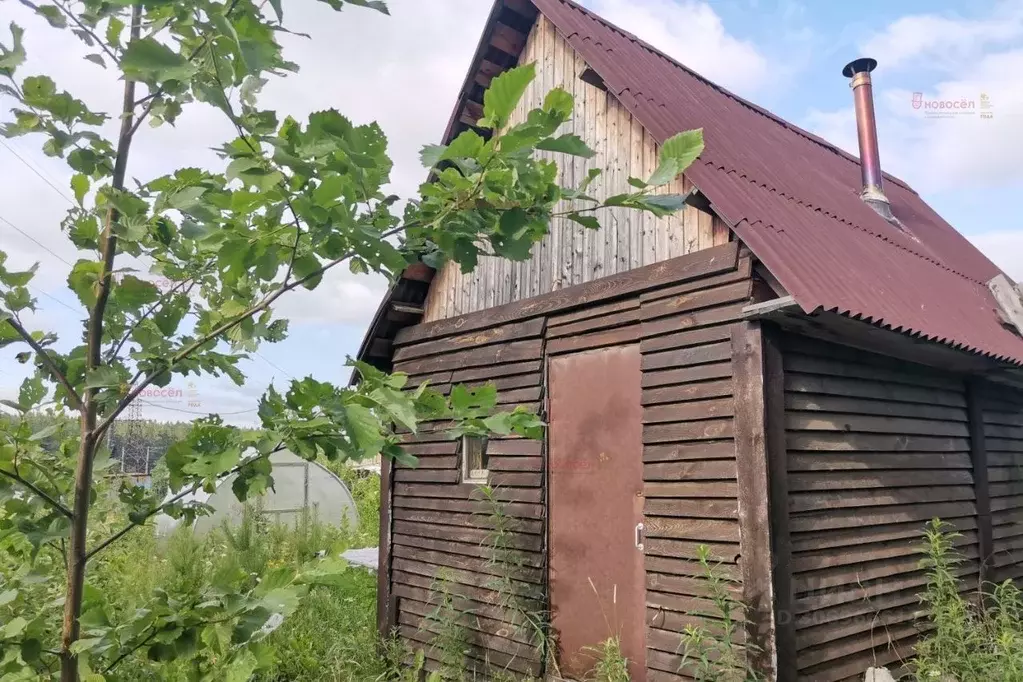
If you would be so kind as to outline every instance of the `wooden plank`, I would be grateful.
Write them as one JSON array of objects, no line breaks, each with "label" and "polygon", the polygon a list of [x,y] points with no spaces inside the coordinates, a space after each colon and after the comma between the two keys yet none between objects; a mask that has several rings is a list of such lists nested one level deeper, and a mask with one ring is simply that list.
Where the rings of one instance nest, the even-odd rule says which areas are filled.
[{"label": "wooden plank", "polygon": [[645,463],[644,468],[644,481],[670,481],[721,480],[736,480],[736,469],[735,460],[731,458],[716,460],[664,462],[654,463]]},{"label": "wooden plank", "polygon": [[733,519],[737,518],[738,501],[734,499],[673,499],[648,499],[644,501],[644,514],[648,516],[671,516],[695,518],[706,518]]},{"label": "wooden plank", "polygon": [[[403,546],[435,551],[439,551],[450,554],[459,554],[487,559],[492,552],[487,547],[478,543],[465,543],[440,539],[421,537],[407,534],[395,536],[395,546]],[[539,553],[523,552],[518,552],[516,558],[522,565],[535,568],[543,566],[543,559]]]},{"label": "wooden plank", "polygon": [[665,538],[719,542],[739,542],[739,527],[735,521],[716,519],[701,519],[645,516],[644,523],[644,533],[647,538]]},{"label": "wooden plank", "polygon": [[531,320],[481,330],[449,338],[401,347],[394,353],[393,360],[397,363],[412,359],[452,352],[465,348],[472,348],[502,343],[512,340],[522,340],[542,336],[544,329],[544,318],[536,318]]},{"label": "wooden plank", "polygon": [[642,360],[642,367],[643,371],[668,368],[689,366],[727,360],[730,358],[731,350],[729,342],[721,341],[721,342],[679,349],[657,353],[644,353]]},{"label": "wooden plank", "polygon": [[727,285],[685,293],[644,303],[641,308],[642,319],[647,320],[719,306],[740,301],[747,301],[751,294],[752,279],[745,279]]},{"label": "wooden plank", "polygon": [[790,410],[815,411],[861,415],[878,415],[896,417],[905,417],[952,422],[967,423],[967,415],[965,409],[929,404],[919,404],[843,397],[839,396],[805,393],[790,393],[785,394],[784,399],[785,407]]},{"label": "wooden plank", "polygon": [[451,383],[465,383],[492,379],[514,375],[535,373],[538,380],[542,364],[541,359],[500,364],[464,369],[454,370],[450,378]]},{"label": "wooden plank", "polygon": [[[488,368],[495,365],[533,360],[542,356],[542,339],[532,339],[531,340],[513,341],[494,346],[477,347],[462,349],[454,352],[407,361],[397,364],[401,371],[412,374],[430,371],[453,370],[468,367],[484,366]],[[452,381],[458,382],[453,376]]]},{"label": "wooden plank", "polygon": [[790,529],[792,533],[849,528],[916,521],[926,522],[934,518],[949,519],[975,515],[975,507],[972,501],[966,502],[933,502],[929,504],[916,504],[890,505],[862,508],[826,510],[818,514],[807,513],[790,516]]},{"label": "wooden plank", "polygon": [[391,509],[392,503],[392,461],[390,457],[381,457],[379,529],[377,583],[377,627],[380,637],[388,638],[396,624],[396,602],[391,593],[391,563],[392,531]]},{"label": "wooden plank", "polygon": [[395,341],[398,346],[495,326],[509,322],[538,316],[641,292],[669,283],[692,280],[734,270],[738,261],[738,249],[735,243],[647,266],[609,277],[476,313],[405,328],[398,332]]},{"label": "wooden plank", "polygon": [[852,377],[839,377],[801,373],[786,365],[786,391],[884,400],[966,408],[965,397],[958,394],[899,384],[889,384]]},{"label": "wooden plank", "polygon": [[754,668],[768,680],[776,676],[776,646],[773,575],[775,567],[772,563],[771,512],[770,508],[765,393],[765,366],[763,332],[759,322],[745,322],[734,326],[731,341],[733,379],[735,387],[735,411],[734,424],[739,508],[738,523],[740,534],[741,569],[743,588],[743,602],[747,608],[747,636],[757,648],[752,655]]},{"label": "wooden plank", "polygon": [[595,318],[590,318],[548,329],[547,338],[551,339],[590,332],[602,329],[626,326],[638,323],[639,319],[639,308],[633,308],[611,313]]},{"label": "wooden plank", "polygon": [[946,501],[972,501],[974,497],[972,486],[943,486],[939,488],[929,488],[925,487],[885,488],[866,491],[799,492],[791,494],[789,508],[792,513],[823,509],[836,510],[861,507],[872,507],[884,505],[912,505],[932,501],[937,498]]},{"label": "wooden plank", "polygon": [[[702,327],[738,321],[742,320],[742,304],[738,303],[705,309],[672,317],[664,317],[642,322],[642,333],[645,338],[665,334],[671,334],[690,330]],[[673,336],[667,343],[674,343],[675,337]],[[647,348],[653,349],[648,343]]]},{"label": "wooden plank", "polygon": [[814,431],[829,431],[889,434],[945,436],[964,438],[969,437],[968,426],[964,423],[883,416],[863,415],[853,415],[845,413],[788,411],[786,415],[786,425],[789,430]]},{"label": "wooden plank", "polygon": [[720,362],[668,370],[658,370],[643,372],[642,384],[644,389],[653,388],[675,384],[680,384],[699,381],[731,377],[732,368],[729,362]]},{"label": "wooden plank", "polygon": [[[478,486],[470,484],[444,485],[397,483],[394,487],[396,496],[401,495],[469,500],[478,500],[482,499]],[[505,502],[517,502],[538,503],[542,501],[542,490],[516,489],[506,489],[493,491],[495,498]]]},{"label": "wooden plank", "polygon": [[644,304],[665,298],[735,283],[741,281],[750,279],[752,272],[752,259],[748,256],[740,257],[736,270],[667,287],[663,287],[646,292],[640,295],[640,301]]},{"label": "wooden plank", "polygon": [[640,304],[638,297],[629,297],[601,305],[591,306],[569,313],[547,317],[548,332],[552,333],[564,325],[594,318],[601,318],[608,315],[633,310],[638,310]]},{"label": "wooden plank", "polygon": [[[909,486],[921,486],[974,485],[973,473],[967,469],[908,470],[887,470],[831,471],[824,475],[820,473],[789,474],[789,491],[800,492],[830,490],[858,490],[876,488],[893,488]],[[941,495],[940,489],[933,491],[935,495]]]},{"label": "wooden plank", "polygon": [[731,416],[734,411],[734,401],[729,398],[718,398],[720,399],[702,400],[644,407],[643,414],[643,420],[645,424],[686,421]]},{"label": "wooden plank", "polygon": [[843,451],[845,452],[788,453],[789,472],[840,471],[861,471],[885,469],[909,469],[920,470],[958,469],[969,470],[971,466],[968,453],[898,453],[859,451]]},{"label": "wooden plank", "polygon": [[985,438],[986,438],[981,401],[982,387],[976,380],[967,383],[967,399],[969,422],[970,449],[977,519],[979,529],[980,585],[988,583],[988,575],[992,566],[993,550],[992,525],[988,458]]},{"label": "wooden plank", "polygon": [[893,434],[889,435],[854,433],[790,432],[787,436],[787,447],[789,451],[796,450],[832,452],[837,451],[855,451],[859,450],[891,452],[968,452],[970,442],[965,438],[914,436]]},{"label": "wooden plank", "polygon": [[637,324],[608,330],[574,336],[558,338],[548,341],[546,348],[549,355],[571,352],[632,343],[638,339],[640,329]]},{"label": "wooden plank", "polygon": [[659,388],[646,388],[643,392],[643,406],[665,404],[680,404],[689,401],[700,401],[709,399],[731,397],[733,389],[730,375],[726,380],[696,382]]},{"label": "wooden plank", "polygon": [[649,498],[661,497],[668,498],[725,498],[734,497],[738,494],[737,483],[728,481],[718,482],[672,482],[646,483],[644,487],[644,495]]},{"label": "wooden plank", "polygon": [[718,325],[685,330],[663,336],[641,339],[641,350],[644,354],[722,341],[730,340],[731,331],[728,325]]},{"label": "wooden plank", "polygon": [[763,355],[764,441],[767,460],[768,495],[772,581],[776,653],[776,682],[795,682],[798,677],[793,604],[794,598],[791,563],[793,551],[788,507],[789,491],[788,456],[785,439],[784,360],[780,335],[774,327],[762,326]]},{"label": "wooden plank", "polygon": [[[485,529],[454,526],[448,526],[400,520],[394,519],[393,524],[393,531],[395,539],[399,534],[428,538],[452,540],[456,542],[477,543],[487,542],[489,531]],[[529,551],[540,552],[543,540],[537,535],[513,533],[508,535],[507,540],[510,546]]]},{"label": "wooden plank", "polygon": [[[812,352],[827,355],[823,357],[816,355],[804,355],[792,352],[786,352],[785,365],[786,371],[873,380],[884,383],[896,383],[919,387],[925,387],[955,394],[962,394],[963,388],[962,383],[925,368],[915,371],[911,370],[908,363],[881,362],[882,356],[870,354],[860,354],[833,344],[815,343],[790,336],[786,339],[798,339],[793,341],[787,341],[787,345],[812,344],[804,347]],[[839,360],[835,355],[848,356],[862,361]]]},{"label": "wooden plank", "polygon": [[730,440],[684,443],[645,445],[644,450],[644,462],[663,462],[679,460],[698,460],[724,458],[734,458],[734,442]]},{"label": "wooden plank", "polygon": [[731,438],[735,432],[732,419],[710,419],[705,420],[664,424],[649,424],[643,426],[643,438],[645,444],[649,444],[665,442],[675,442],[695,440],[710,440]]},{"label": "wooden plank", "polygon": [[[536,568],[530,568],[494,563],[487,558],[474,557],[461,554],[451,554],[402,545],[395,545],[393,552],[394,559],[400,559],[432,566],[451,568],[493,576],[507,576],[519,581],[536,584],[541,584],[544,579],[543,570]],[[509,573],[514,570],[514,574]]]}]

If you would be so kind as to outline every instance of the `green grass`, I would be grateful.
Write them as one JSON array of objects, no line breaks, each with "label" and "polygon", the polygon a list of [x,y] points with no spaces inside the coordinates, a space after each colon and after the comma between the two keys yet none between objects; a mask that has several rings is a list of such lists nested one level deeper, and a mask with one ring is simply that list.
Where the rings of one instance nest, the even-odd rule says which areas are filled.
[{"label": "green grass", "polygon": [[[107,550],[90,575],[90,582],[104,591],[117,615],[128,620],[157,587],[172,587],[174,592],[197,591],[220,573],[240,569],[255,577],[281,565],[300,566],[321,552],[335,553],[376,544],[379,477],[352,477],[347,481],[359,508],[361,522],[357,528],[329,526],[310,518],[291,527],[269,523],[255,511],[248,513],[237,527],[216,529],[203,538],[197,537],[188,529],[179,529],[168,537],[157,539],[148,529],[134,532]],[[260,682],[368,682],[384,678],[389,665],[379,654],[376,626],[376,575],[354,566],[344,572],[338,585],[316,587],[284,624],[264,641],[262,658],[270,662],[255,678]],[[187,682],[193,662],[153,663],[138,655],[120,665],[112,679],[134,682],[161,680]]]}]

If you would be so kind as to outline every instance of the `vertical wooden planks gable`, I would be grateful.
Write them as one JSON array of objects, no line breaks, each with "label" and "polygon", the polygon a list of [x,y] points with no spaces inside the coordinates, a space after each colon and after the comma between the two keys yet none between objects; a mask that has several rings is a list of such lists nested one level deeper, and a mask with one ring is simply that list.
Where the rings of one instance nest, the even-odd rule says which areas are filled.
[{"label": "vertical wooden planks gable", "polygon": [[[475,272],[463,276],[455,264],[448,264],[432,285],[424,321],[445,319],[524,299],[671,258],[727,241],[727,227],[715,230],[713,224],[700,240],[698,210],[688,207],[677,215],[663,218],[619,208],[601,210],[602,230],[590,231],[566,219],[554,218],[549,233],[525,262],[508,262],[482,256]],[[544,152],[539,155],[559,163],[559,181],[566,186],[577,186],[589,168],[600,167],[604,173],[591,187],[591,195],[602,198],[631,190],[626,180],[631,174],[645,179],[656,167],[657,147],[653,138],[608,90],[581,81],[580,76],[587,65],[547,18],[540,15],[530,32],[520,57],[520,63],[534,62],[537,67],[537,76],[512,118],[512,124],[521,121],[532,107],[540,106],[548,90],[560,85],[576,98],[574,117],[560,132],[574,132],[599,153],[595,159],[585,160]],[[659,192],[681,192],[685,183],[681,177]]]}]

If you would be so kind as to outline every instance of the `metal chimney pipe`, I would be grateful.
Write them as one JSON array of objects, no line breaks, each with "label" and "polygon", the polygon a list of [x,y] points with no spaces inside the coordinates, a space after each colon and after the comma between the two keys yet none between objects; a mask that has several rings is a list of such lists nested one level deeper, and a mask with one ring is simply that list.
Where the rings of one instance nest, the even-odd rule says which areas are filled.
[{"label": "metal chimney pipe", "polygon": [[880,162],[875,113],[870,72],[876,68],[878,62],[871,58],[859,58],[846,65],[843,70],[843,75],[851,79],[850,86],[853,90],[856,117],[862,181],[861,198],[885,219],[894,222],[895,218],[891,211],[890,204],[883,190],[883,179]]}]

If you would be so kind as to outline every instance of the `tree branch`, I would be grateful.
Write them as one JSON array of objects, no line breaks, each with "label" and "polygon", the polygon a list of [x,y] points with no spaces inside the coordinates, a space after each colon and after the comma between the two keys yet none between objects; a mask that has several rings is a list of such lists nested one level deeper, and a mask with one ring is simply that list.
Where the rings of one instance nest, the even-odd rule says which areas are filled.
[{"label": "tree branch", "polygon": [[137,329],[139,325],[157,310],[160,306],[164,305],[171,296],[179,291],[184,285],[188,285],[188,289],[184,292],[186,295],[190,293],[195,284],[196,275],[181,281],[168,291],[136,320],[126,331],[122,338],[115,344],[107,356],[107,363],[116,358],[121,349],[133,332]]},{"label": "tree branch", "polygon": [[99,39],[93,30],[83,24],[73,12],[64,6],[61,2],[55,1],[55,5],[77,25],[81,30],[89,35],[100,47],[116,65],[119,65],[119,61],[115,53],[110,49],[106,43]]},{"label": "tree branch", "polygon": [[59,383],[65,388],[72,403],[72,407],[77,410],[82,409],[82,399],[74,389],[66,377],[59,369],[53,360],[45,351],[45,350],[18,321],[10,317],[7,321],[24,340],[29,344],[39,357],[43,364],[52,372]]},{"label": "tree branch", "polygon": [[52,497],[37,486],[31,482],[23,478],[19,474],[2,469],[0,469],[0,474],[18,483],[27,488],[57,511],[71,520],[73,515],[70,509],[56,499]]}]

